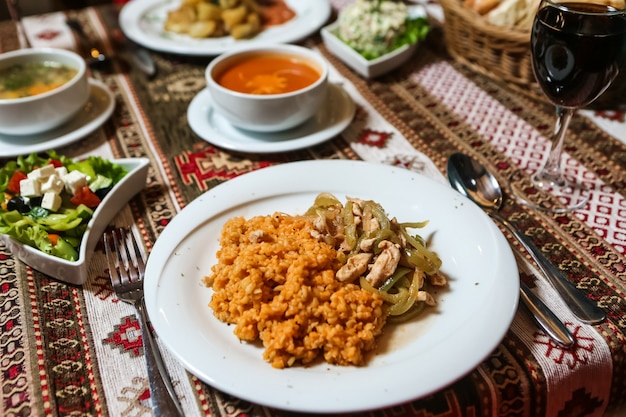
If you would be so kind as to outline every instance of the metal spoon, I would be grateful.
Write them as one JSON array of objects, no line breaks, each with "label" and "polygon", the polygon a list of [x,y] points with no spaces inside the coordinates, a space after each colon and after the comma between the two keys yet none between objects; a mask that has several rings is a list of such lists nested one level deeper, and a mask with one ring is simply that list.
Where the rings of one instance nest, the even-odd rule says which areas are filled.
[{"label": "metal spoon", "polygon": [[66,23],[69,28],[75,32],[77,39],[78,37],[79,46],[89,67],[96,69],[106,69],[110,64],[110,59],[100,50],[94,46],[90,45],[86,34],[82,28],[79,21],[75,19],[66,19]]},{"label": "metal spoon", "polygon": [[499,212],[503,199],[502,191],[495,177],[481,164],[467,155],[460,153],[455,153],[448,159],[448,177],[450,182],[455,189],[473,201],[482,208],[494,219],[501,223],[525,248],[577,318],[584,323],[596,324],[605,320],[605,312],[590,300],[570,282],[552,262],[548,260],[527,235],[522,232],[502,216]]},{"label": "metal spoon", "polygon": [[[520,281],[520,296],[522,301],[531,313],[539,326],[547,333],[549,337],[562,347],[568,348],[574,345],[574,339],[571,333],[567,328],[549,308],[544,304],[542,300],[533,293],[527,285]],[[467,196],[465,188],[458,188],[460,183],[453,178],[457,172],[455,167],[450,167],[451,161],[450,159],[448,171],[451,184],[464,195]],[[451,175],[452,172],[456,173]]]},{"label": "metal spoon", "polygon": [[[112,36],[115,45],[126,50],[131,63],[135,66],[149,78],[152,78],[156,73],[156,66],[150,54],[146,49],[142,48],[126,39],[120,29],[113,29]],[[106,56],[104,52],[89,44],[87,36],[78,20],[69,18],[71,19],[66,19],[66,24],[74,31],[78,38],[79,44],[84,53],[86,61],[91,68],[98,69],[108,69],[113,59],[117,59],[120,61],[124,61],[120,55]]]}]

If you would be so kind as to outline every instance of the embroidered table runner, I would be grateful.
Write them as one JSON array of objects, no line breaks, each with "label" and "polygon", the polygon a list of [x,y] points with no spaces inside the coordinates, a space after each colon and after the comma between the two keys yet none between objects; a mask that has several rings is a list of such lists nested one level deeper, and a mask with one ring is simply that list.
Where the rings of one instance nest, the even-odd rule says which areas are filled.
[{"label": "embroidered table runner", "polygon": [[[448,59],[438,28],[405,66],[376,80],[363,80],[327,51],[317,35],[305,40],[304,45],[318,49],[333,65],[331,81],[342,86],[354,100],[357,108],[354,120],[342,134],[320,145],[292,152],[260,155],[230,152],[211,145],[192,132],[185,117],[190,101],[205,87],[204,70],[209,58],[193,58],[153,53],[159,74],[151,80],[118,60],[108,69],[92,71],[91,76],[103,82],[114,94],[116,106],[112,117],[91,135],[56,151],[74,158],[95,153],[108,157],[148,157],[151,166],[146,187],[115,219],[112,225],[135,225],[149,250],[176,213],[204,192],[241,174],[284,162],[315,159],[357,159],[380,162],[420,172],[444,182],[448,155],[460,151],[473,155],[493,171],[502,183],[509,182],[515,172],[538,165],[547,149],[554,116],[550,106],[532,101]],[[532,211],[508,198],[503,210],[567,275],[576,286],[607,312],[607,322],[596,326],[584,325],[575,319],[549,284],[537,277],[529,261],[520,264],[520,276],[559,316],[576,337],[575,349],[562,350],[536,327],[528,313],[520,307],[503,342],[473,371],[439,392],[406,404],[357,415],[404,416],[615,416],[626,413],[626,265],[623,253],[626,246],[626,144],[625,107],[580,113],[574,118],[566,146],[565,165],[595,189],[590,205],[572,214],[552,214]],[[0,313],[2,361],[0,415],[99,416],[151,416],[149,393],[138,318],[133,308],[118,301],[111,288],[102,247],[97,247],[89,266],[89,280],[80,288],[52,279],[16,260],[5,246],[0,246]],[[293,413],[262,407],[217,391],[188,372],[163,348],[169,370],[188,416],[287,416]],[[64,16],[79,20],[89,39],[113,55],[115,49],[110,30],[116,18],[110,5],[27,19],[28,37],[55,40],[54,29],[38,30],[37,19],[62,23]],[[0,51],[15,49],[15,30],[10,22],[0,22]],[[336,10],[348,2],[333,1]],[[62,47],[76,48],[72,42]]]}]

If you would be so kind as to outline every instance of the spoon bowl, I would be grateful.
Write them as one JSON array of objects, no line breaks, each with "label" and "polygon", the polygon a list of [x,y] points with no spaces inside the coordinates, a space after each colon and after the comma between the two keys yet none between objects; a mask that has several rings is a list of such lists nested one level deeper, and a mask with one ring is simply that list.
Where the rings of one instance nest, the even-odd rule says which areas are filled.
[{"label": "spoon bowl", "polygon": [[552,285],[561,296],[575,316],[584,323],[595,324],[602,322],[606,317],[605,312],[590,300],[569,281],[562,273],[543,253],[532,241],[529,237],[500,214],[500,209],[503,202],[503,194],[497,179],[482,165],[477,161],[469,156],[461,153],[455,153],[448,159],[448,177],[451,184],[455,189],[478,205],[508,230],[522,245],[531,256]]},{"label": "spoon bowl", "polygon": [[449,160],[448,169],[449,177],[451,185],[459,192],[464,195],[484,209],[489,210],[499,211],[503,201],[503,194],[500,185],[494,176],[483,166],[477,161],[461,153],[456,153],[451,156]]},{"label": "spoon bowl", "polygon": [[74,32],[78,40],[81,51],[88,66],[93,69],[102,70],[109,68],[111,64],[111,59],[98,48],[89,44],[88,38],[79,21],[75,19],[68,18],[66,21],[67,26]]}]

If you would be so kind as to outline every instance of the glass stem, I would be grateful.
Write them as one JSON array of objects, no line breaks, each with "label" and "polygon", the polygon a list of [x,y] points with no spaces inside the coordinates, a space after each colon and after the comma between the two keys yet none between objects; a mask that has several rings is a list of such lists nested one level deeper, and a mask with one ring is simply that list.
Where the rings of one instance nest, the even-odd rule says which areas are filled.
[{"label": "glass stem", "polygon": [[565,181],[561,169],[561,158],[564,139],[571,120],[575,112],[574,108],[564,108],[557,105],[556,110],[557,119],[555,123],[550,152],[547,160],[543,168],[536,174],[535,179],[537,181],[550,183],[552,185],[564,185]]}]

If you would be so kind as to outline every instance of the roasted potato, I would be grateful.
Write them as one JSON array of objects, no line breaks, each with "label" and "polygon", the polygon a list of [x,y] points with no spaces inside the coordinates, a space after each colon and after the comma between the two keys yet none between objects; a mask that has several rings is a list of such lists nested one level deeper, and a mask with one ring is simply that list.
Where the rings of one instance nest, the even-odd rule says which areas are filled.
[{"label": "roasted potato", "polygon": [[187,35],[194,38],[218,37],[229,35],[236,39],[250,38],[259,33],[262,29],[260,13],[261,9],[256,0],[219,0],[219,6],[214,0],[183,0],[178,9],[173,10],[168,13],[164,26],[164,30]]}]

